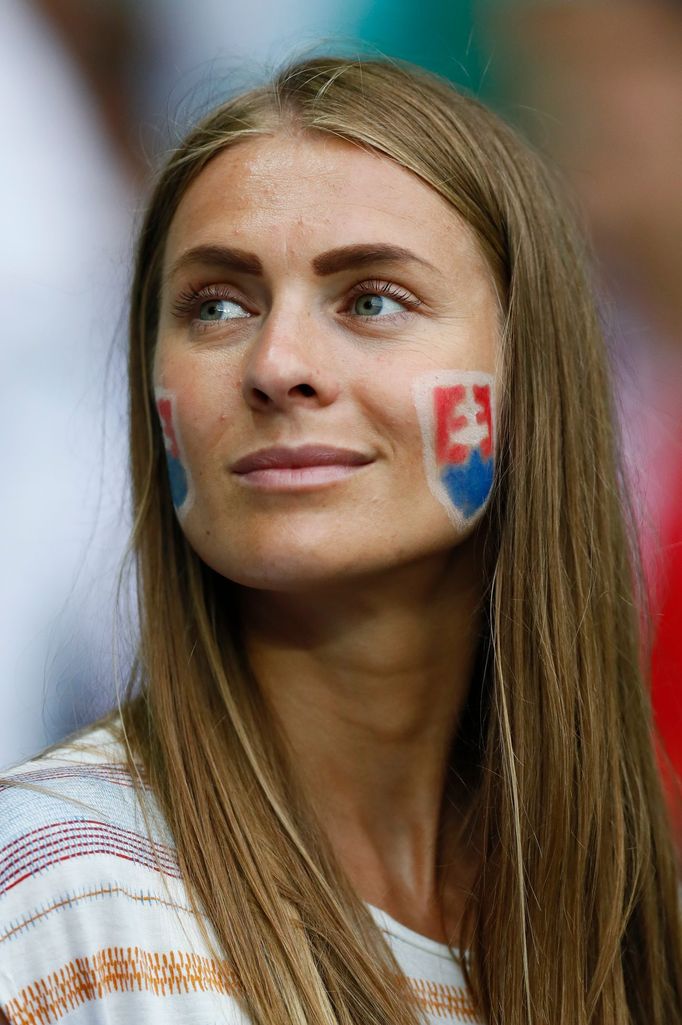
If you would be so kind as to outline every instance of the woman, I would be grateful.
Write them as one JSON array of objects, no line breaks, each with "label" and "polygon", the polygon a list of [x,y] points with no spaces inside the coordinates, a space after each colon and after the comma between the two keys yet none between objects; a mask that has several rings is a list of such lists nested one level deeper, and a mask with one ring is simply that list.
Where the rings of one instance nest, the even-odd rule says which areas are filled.
[{"label": "woman", "polygon": [[652,753],[650,713],[641,681],[638,629],[601,340],[577,244],[550,179],[532,154],[489,112],[424,72],[387,62],[318,58],[292,66],[269,85],[232,99],[210,115],[173,154],[155,189],[141,233],[131,314],[131,439],[142,642],[135,676],[121,710],[92,732],[15,771],[16,786],[6,789],[8,865],[0,956],[1,1003],[9,1021],[225,1020],[264,1023],[414,1023],[418,1021],[668,1025],[682,1013],[681,946],[674,857]]}]

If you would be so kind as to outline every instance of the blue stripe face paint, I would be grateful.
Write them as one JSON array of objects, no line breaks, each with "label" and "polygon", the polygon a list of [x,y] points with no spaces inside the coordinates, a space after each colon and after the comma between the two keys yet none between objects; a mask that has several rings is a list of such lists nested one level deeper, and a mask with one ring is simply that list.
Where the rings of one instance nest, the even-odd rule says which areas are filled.
[{"label": "blue stripe face paint", "polygon": [[475,523],[482,515],[488,503],[494,480],[495,414],[494,379],[492,375],[474,371],[439,371],[421,376],[414,386],[414,398],[422,433],[426,477],[432,493],[445,508],[453,524],[460,529]]},{"label": "blue stripe face paint", "polygon": [[175,408],[175,397],[173,393],[157,387],[155,391],[156,405],[162,429],[167,463],[171,496],[176,512],[181,520],[188,511],[193,502],[193,490],[191,484],[191,479],[183,461]]}]

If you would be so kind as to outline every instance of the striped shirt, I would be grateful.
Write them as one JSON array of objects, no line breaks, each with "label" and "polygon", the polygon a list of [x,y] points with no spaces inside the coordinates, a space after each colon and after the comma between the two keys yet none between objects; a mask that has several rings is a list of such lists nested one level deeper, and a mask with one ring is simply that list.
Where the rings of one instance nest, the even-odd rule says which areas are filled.
[{"label": "striped shirt", "polygon": [[[248,1024],[232,976],[211,954],[200,931],[181,878],[172,836],[150,794],[151,821],[149,833],[119,746],[105,727],[99,727],[3,774],[32,787],[0,786],[0,1007],[12,1025],[45,1025],[63,1021],[70,1025],[147,1025],[183,1022],[189,1025]],[[477,1023],[460,968],[447,947],[408,929],[377,908],[369,907],[389,944],[428,1023]]]}]

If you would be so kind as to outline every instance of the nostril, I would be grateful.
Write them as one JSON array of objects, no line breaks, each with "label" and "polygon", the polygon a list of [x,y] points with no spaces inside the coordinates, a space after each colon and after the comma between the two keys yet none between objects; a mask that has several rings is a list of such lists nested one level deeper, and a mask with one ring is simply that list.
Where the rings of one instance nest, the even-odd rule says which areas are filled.
[{"label": "nostril", "polygon": [[[256,408],[263,410],[273,407],[279,408],[289,403],[295,404],[297,401],[313,399],[318,396],[318,390],[306,381],[287,388],[287,382],[274,382],[273,387],[258,387],[249,383],[246,390],[248,394],[248,401]],[[261,384],[266,383],[261,380]]]}]

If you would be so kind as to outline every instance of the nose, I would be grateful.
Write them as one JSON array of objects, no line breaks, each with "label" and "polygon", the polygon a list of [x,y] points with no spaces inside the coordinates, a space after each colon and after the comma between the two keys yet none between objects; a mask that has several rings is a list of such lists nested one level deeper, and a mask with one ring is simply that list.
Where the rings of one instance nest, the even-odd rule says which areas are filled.
[{"label": "nose", "polygon": [[319,328],[314,327],[311,316],[298,316],[271,311],[258,337],[250,348],[242,380],[242,393],[247,404],[255,411],[284,411],[299,406],[326,406],[332,403],[339,393],[339,383],[330,361],[323,354]]}]

